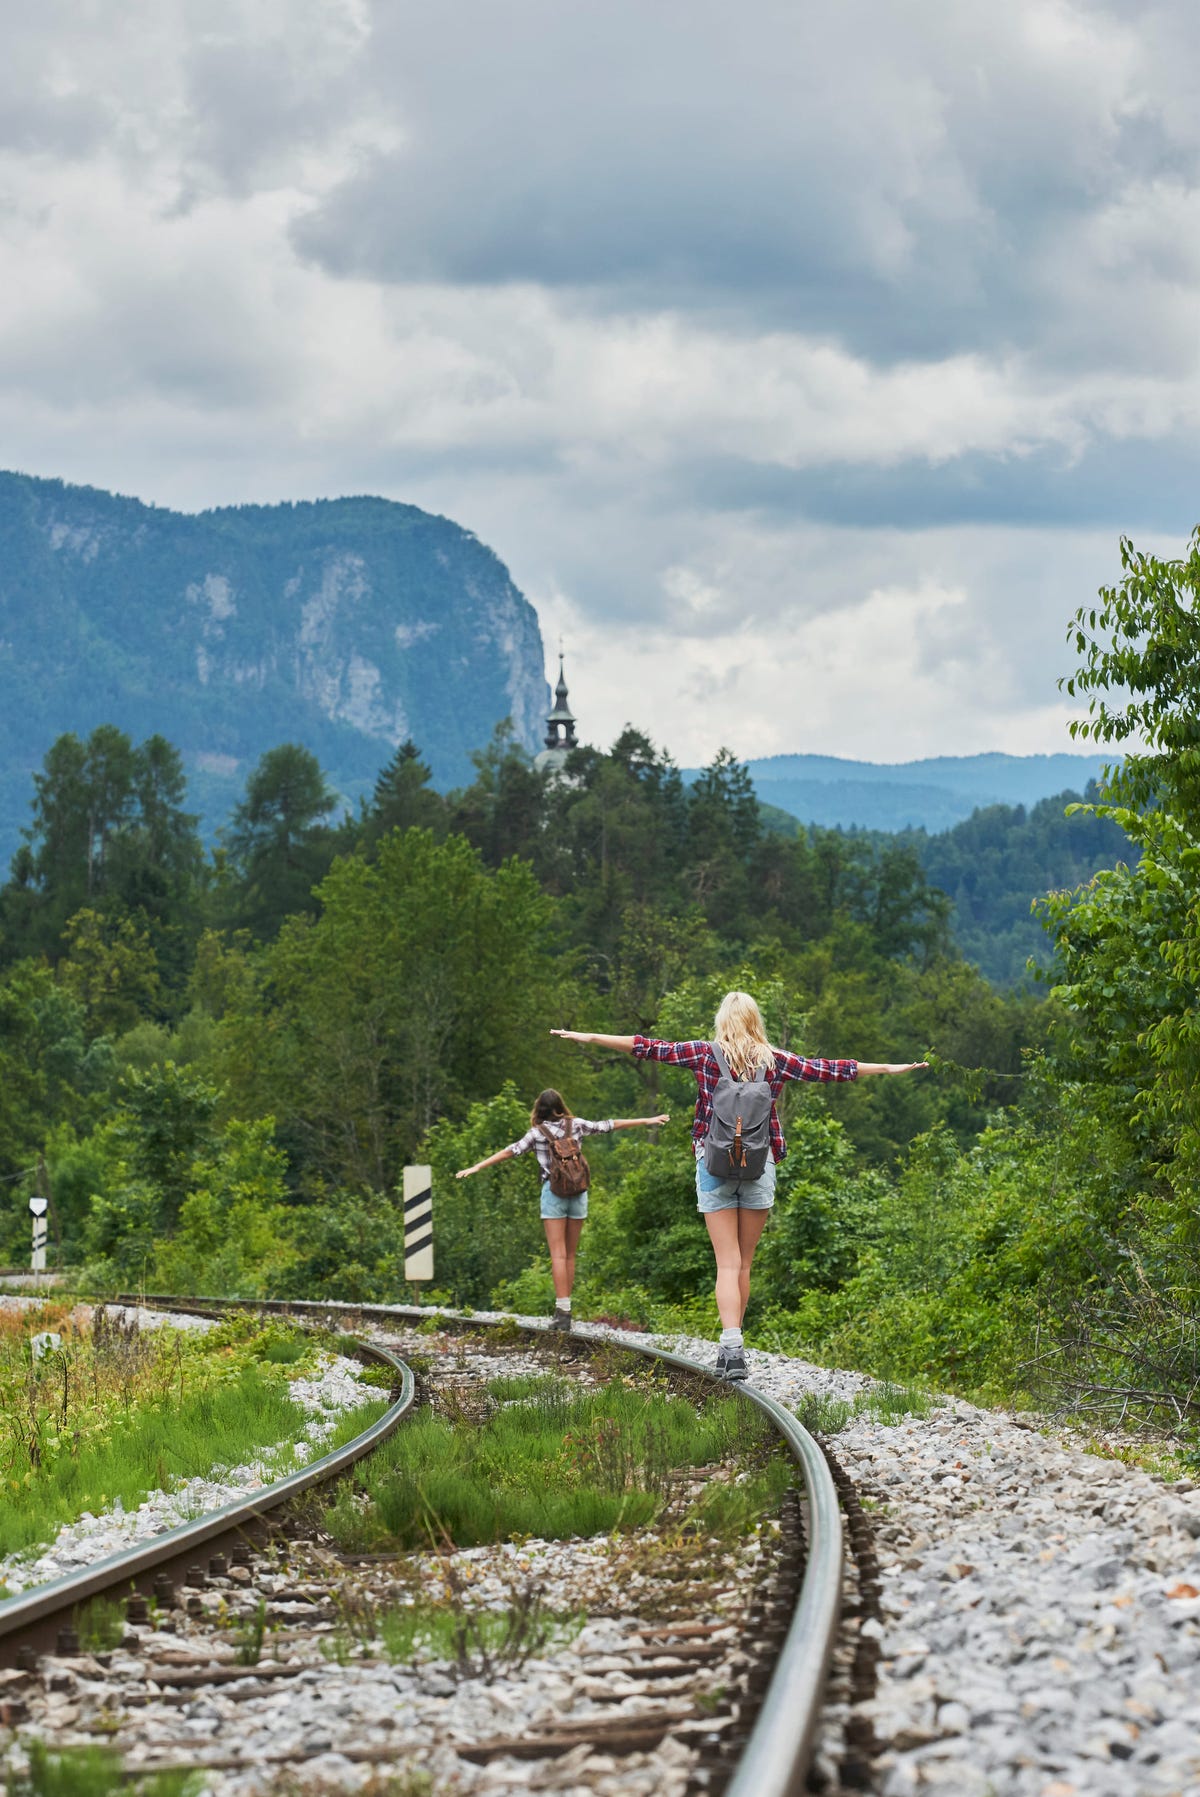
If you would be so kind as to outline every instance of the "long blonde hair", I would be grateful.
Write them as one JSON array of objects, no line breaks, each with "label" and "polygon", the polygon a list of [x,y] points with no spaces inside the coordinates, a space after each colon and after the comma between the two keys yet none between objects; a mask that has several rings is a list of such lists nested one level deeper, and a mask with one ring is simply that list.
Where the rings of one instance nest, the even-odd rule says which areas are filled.
[{"label": "long blonde hair", "polygon": [[762,1014],[756,1001],[748,993],[735,990],[727,993],[721,1002],[714,1021],[713,1038],[721,1048],[733,1071],[742,1078],[760,1067],[768,1071],[775,1066],[775,1052],[767,1040]]}]

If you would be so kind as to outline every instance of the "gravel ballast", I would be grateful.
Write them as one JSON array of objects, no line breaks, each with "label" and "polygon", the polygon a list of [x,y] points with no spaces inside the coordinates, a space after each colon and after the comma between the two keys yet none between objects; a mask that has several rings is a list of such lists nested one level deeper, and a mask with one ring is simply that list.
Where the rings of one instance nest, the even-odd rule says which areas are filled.
[{"label": "gravel ballast", "polygon": [[[924,1415],[886,1423],[864,1409],[829,1441],[872,1516],[883,1586],[881,1619],[863,1624],[879,1641],[878,1691],[854,1712],[875,1736],[877,1789],[886,1797],[937,1791],[952,1797],[1187,1797],[1200,1789],[1200,1493],[1188,1479],[1169,1484],[1115,1458],[1101,1457],[1027,1421],[949,1400]],[[780,1355],[749,1352],[750,1378],[758,1388],[791,1406],[813,1391],[851,1399],[871,1382]],[[709,1359],[712,1344],[678,1341],[678,1351]]]},{"label": "gravel ballast", "polygon": [[[926,1415],[887,1420],[861,1407],[829,1441],[872,1519],[882,1583],[880,1615],[851,1621],[879,1643],[877,1690],[853,1707],[854,1736],[883,1797],[938,1791],[954,1797],[1186,1797],[1200,1789],[1200,1493],[1188,1479],[1168,1483],[1137,1467],[1085,1451],[1061,1432],[956,1400],[935,1403]],[[444,1679],[437,1668],[332,1667],[237,1711],[261,1729],[262,1750],[331,1728],[331,1754],[307,1768],[331,1789],[357,1789],[371,1773],[336,1754],[344,1724],[402,1748],[436,1723],[448,1739],[519,1727],[563,1680],[580,1676],[578,1652],[615,1650],[615,1640],[600,1632],[495,1684]],[[814,1395],[853,1403],[872,1386],[866,1377],[751,1349],[750,1380],[780,1402],[802,1410]],[[615,1770],[579,1760],[536,1788],[552,1792],[671,1788],[670,1755],[638,1770],[645,1783],[614,1784]],[[550,1579],[583,1577],[591,1544],[536,1546],[536,1570]],[[531,1788],[516,1765],[482,1768],[454,1788],[480,1791]],[[233,1712],[208,1697],[186,1727],[199,1743],[216,1736]],[[713,1342],[673,1337],[658,1344],[711,1362]],[[212,1792],[270,1788],[213,1775]],[[581,1335],[623,1338],[580,1322]],[[450,1771],[448,1761],[425,1762],[436,1775]]]}]

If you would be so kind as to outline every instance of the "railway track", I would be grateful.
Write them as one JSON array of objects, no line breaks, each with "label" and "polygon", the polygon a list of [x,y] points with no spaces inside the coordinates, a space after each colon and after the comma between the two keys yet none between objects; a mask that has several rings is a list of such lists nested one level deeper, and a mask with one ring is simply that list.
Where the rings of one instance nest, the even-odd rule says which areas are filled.
[{"label": "railway track", "polygon": [[[372,1619],[393,1591],[397,1555],[333,1555],[302,1511],[306,1492],[347,1472],[401,1424],[414,1407],[415,1382],[403,1355],[429,1349],[429,1312],[403,1307],[268,1303],[237,1305],[144,1296],[135,1301],[202,1314],[244,1307],[371,1333],[361,1350],[393,1367],[397,1383],[386,1416],[347,1447],[247,1499],[0,1606],[0,1721],[64,1738],[52,1712],[95,1717],[130,1754],[130,1771],[202,1765],[216,1774],[246,1769],[246,1745],[218,1749],[231,1726],[251,1740],[257,1714],[285,1704],[311,1718],[353,1668],[330,1666],[329,1647],[356,1612]],[[585,1789],[575,1773],[599,1766],[597,1790],[654,1790],[644,1777],[650,1754],[673,1766],[674,1789],[746,1797],[787,1797],[806,1788],[834,1650],[845,1569],[838,1493],[823,1449],[781,1405],[747,1385],[739,1395],[758,1409],[795,1461],[799,1483],[785,1501],[772,1563],[741,1589],[738,1613],[712,1609],[710,1579],[703,1621],[688,1606],[698,1547],[684,1539],[637,1572],[639,1616],[598,1620],[575,1646],[575,1684],[559,1700],[509,1729],[482,1726],[452,1744],[454,1766],[491,1766],[500,1782],[466,1789]],[[587,1380],[591,1354],[614,1355],[612,1340],[441,1316],[445,1367],[478,1358],[557,1366]],[[309,1727],[295,1745],[257,1746],[259,1764],[293,1768],[331,1751],[361,1765],[388,1767],[416,1758],[403,1730],[389,1730],[385,1704],[365,1738],[348,1741]],[[832,1696],[844,1708],[870,1682],[870,1641],[852,1633],[873,1581],[865,1520],[846,1490],[852,1546],[850,1629],[835,1658]],[[107,1654],[81,1654],[73,1620],[88,1598],[130,1593],[122,1644]],[[694,1393],[713,1387],[712,1371],[679,1355],[623,1343],[619,1352],[651,1362],[677,1387]],[[407,1694],[416,1732],[437,1728],[437,1676]],[[460,1673],[490,1671],[486,1644],[476,1640],[477,1655],[460,1640]],[[842,1770],[850,1789],[865,1784],[865,1766],[851,1742]],[[595,1572],[610,1591],[629,1577],[629,1567],[598,1562]],[[526,1601],[542,1570],[533,1565],[524,1587]],[[557,1674],[538,1661],[539,1677],[551,1687]],[[244,1650],[257,1619],[259,1651]],[[435,1776],[449,1767],[449,1749],[432,1766]]]}]

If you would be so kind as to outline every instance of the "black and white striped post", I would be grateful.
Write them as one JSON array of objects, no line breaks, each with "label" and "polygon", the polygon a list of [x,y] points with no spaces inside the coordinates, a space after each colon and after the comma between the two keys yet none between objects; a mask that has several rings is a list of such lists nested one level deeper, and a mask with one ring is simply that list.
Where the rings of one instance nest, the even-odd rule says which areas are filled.
[{"label": "black and white striped post", "polygon": [[29,1208],[32,1218],[32,1241],[31,1270],[37,1275],[44,1271],[46,1265],[47,1217],[48,1201],[42,1195],[29,1198]]},{"label": "black and white striped post", "polygon": [[432,1184],[431,1167],[427,1166],[406,1166],[403,1170],[405,1278],[414,1288],[433,1279]]}]

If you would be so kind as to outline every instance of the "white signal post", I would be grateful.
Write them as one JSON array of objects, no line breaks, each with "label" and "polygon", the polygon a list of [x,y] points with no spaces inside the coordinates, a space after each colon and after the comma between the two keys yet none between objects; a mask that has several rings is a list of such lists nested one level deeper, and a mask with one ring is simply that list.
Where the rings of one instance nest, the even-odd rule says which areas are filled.
[{"label": "white signal post", "polygon": [[405,1166],[403,1173],[405,1280],[416,1288],[419,1303],[419,1286],[433,1279],[432,1180],[431,1167],[423,1166]]},{"label": "white signal post", "polygon": [[32,1218],[32,1244],[31,1269],[36,1276],[45,1271],[46,1263],[47,1226],[46,1214],[48,1207],[48,1200],[42,1196],[34,1196],[29,1199],[29,1208]]}]

